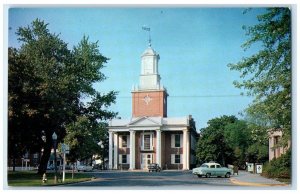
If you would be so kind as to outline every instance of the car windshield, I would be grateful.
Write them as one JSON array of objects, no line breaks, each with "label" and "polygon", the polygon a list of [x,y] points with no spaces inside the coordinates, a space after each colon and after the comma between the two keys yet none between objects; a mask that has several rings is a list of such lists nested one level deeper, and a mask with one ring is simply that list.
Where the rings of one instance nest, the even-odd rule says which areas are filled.
[{"label": "car windshield", "polygon": [[204,168],[208,168],[208,165],[204,164],[203,163],[200,167]]}]

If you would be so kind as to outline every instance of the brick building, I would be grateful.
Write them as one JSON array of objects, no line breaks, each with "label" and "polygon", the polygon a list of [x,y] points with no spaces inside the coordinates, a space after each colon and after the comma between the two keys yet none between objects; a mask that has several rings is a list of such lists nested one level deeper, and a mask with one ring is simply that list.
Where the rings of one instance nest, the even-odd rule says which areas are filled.
[{"label": "brick building", "polygon": [[278,146],[278,144],[281,139],[283,134],[282,135],[282,131],[280,128],[276,130],[272,129],[270,129],[268,133],[269,139],[269,161],[270,161],[275,158],[275,159],[280,157],[281,155],[286,153],[286,151],[290,148],[291,142],[292,141],[288,141],[288,143],[287,147]]},{"label": "brick building", "polygon": [[198,135],[196,131],[194,120],[190,115],[178,118],[173,118],[167,117],[167,104],[168,92],[160,83],[160,77],[158,70],[159,55],[153,49],[150,44],[142,55],[140,81],[139,85],[132,88],[132,118],[128,119],[114,119],[109,122],[109,169],[147,169],[147,164],[152,163],[158,163],[164,169],[178,169],[187,170],[192,168],[196,164],[195,155],[195,151]]}]

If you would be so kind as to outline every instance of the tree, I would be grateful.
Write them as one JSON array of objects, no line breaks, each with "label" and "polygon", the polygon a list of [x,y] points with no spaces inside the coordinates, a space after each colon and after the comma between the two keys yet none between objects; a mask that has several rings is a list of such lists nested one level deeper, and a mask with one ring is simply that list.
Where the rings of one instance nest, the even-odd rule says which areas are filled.
[{"label": "tree", "polygon": [[215,118],[208,121],[208,127],[201,129],[200,133],[200,137],[198,141],[196,153],[197,159],[202,163],[212,161],[210,160],[216,161],[222,164],[223,165],[228,164],[232,164],[234,158],[233,154],[233,150],[228,145],[225,141],[224,134],[225,126],[231,123],[234,123],[238,119],[234,116],[223,116],[219,118]]},{"label": "tree", "polygon": [[200,137],[197,146],[196,154],[197,158],[200,163],[212,161],[217,161],[223,165],[230,164],[238,165],[240,167],[245,167],[245,162],[266,162],[268,155],[268,138],[265,132],[266,130],[260,126],[253,123],[249,123],[243,120],[239,120],[234,116],[224,116],[212,119],[208,121],[208,127],[202,129],[200,133]]},{"label": "tree", "polygon": [[254,123],[248,122],[248,129],[250,130],[251,134],[248,146],[246,150],[246,160],[250,162],[261,163],[268,161],[268,153],[269,149],[268,144],[268,134],[266,133],[267,129],[267,128],[260,125],[258,125]]},{"label": "tree", "polygon": [[246,31],[246,35],[250,36],[249,40],[242,45],[245,50],[256,44],[261,45],[261,50],[252,56],[243,58],[241,61],[235,64],[229,64],[230,69],[240,71],[241,73],[240,77],[245,80],[241,82],[234,81],[236,87],[246,89],[248,94],[255,96],[255,99],[246,111],[249,115],[260,115],[261,119],[267,121],[269,128],[282,129],[283,133],[282,145],[286,145],[291,136],[291,13],[289,8],[278,8],[268,8],[264,14],[257,16],[259,23],[251,27],[243,27]]},{"label": "tree", "polygon": [[224,135],[225,143],[232,149],[234,153],[234,157],[236,165],[241,166],[245,165],[246,160],[246,152],[248,147],[251,142],[251,133],[245,121],[238,120],[233,123],[228,124],[225,126]]},{"label": "tree", "polygon": [[[93,110],[88,110],[89,99],[95,99],[90,103],[96,103],[95,108],[99,108],[95,117],[103,122],[107,119],[114,117],[115,113],[108,111],[110,104],[115,102],[115,98],[116,92],[112,91],[107,94],[101,94],[92,87],[95,82],[100,82],[105,80],[105,76],[100,70],[104,67],[103,65],[108,59],[99,53],[98,42],[90,43],[88,37],[84,36],[81,42],[71,50],[69,50],[66,43],[60,39],[58,35],[50,33],[47,27],[49,25],[37,19],[27,27],[21,27],[17,30],[18,40],[22,42],[21,49],[9,48],[9,127],[8,131],[9,141],[9,145],[14,145],[16,141],[18,145],[23,150],[34,152],[39,152],[43,148],[43,153],[39,167],[39,173],[45,173],[52,146],[52,135],[55,131],[58,136],[58,142],[62,141],[66,133],[66,127],[71,123],[76,122],[78,117],[86,114],[90,114]],[[46,141],[42,141],[42,136],[46,136]],[[12,153],[9,150],[9,157]],[[9,146],[11,151],[13,146]]]}]

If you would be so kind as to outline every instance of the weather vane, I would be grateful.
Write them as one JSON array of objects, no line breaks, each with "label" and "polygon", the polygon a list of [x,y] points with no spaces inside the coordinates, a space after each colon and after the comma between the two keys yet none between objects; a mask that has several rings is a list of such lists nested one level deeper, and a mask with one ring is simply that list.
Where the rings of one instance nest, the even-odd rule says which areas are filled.
[{"label": "weather vane", "polygon": [[146,27],[145,25],[141,28],[144,30],[149,32],[149,39],[148,40],[150,48],[151,46],[151,38],[150,31],[150,27]]}]

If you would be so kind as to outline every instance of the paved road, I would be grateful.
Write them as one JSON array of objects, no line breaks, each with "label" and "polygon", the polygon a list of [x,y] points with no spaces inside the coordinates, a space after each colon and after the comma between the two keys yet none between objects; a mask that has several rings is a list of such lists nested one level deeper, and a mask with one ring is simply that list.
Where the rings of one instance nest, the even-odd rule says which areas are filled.
[{"label": "paved road", "polygon": [[165,188],[188,189],[198,189],[196,188],[204,189],[202,188],[224,189],[224,187],[231,187],[236,186],[227,178],[198,178],[197,176],[193,175],[191,171],[175,171],[151,172],[152,173],[145,172],[113,171],[107,172],[96,172],[92,173],[95,179],[91,181],[74,184],[67,186],[90,186],[109,187],[112,189],[124,188],[125,187],[136,189],[140,187],[148,189],[161,189]]}]

